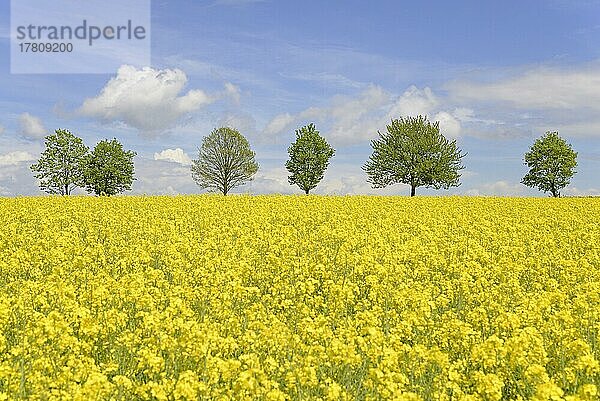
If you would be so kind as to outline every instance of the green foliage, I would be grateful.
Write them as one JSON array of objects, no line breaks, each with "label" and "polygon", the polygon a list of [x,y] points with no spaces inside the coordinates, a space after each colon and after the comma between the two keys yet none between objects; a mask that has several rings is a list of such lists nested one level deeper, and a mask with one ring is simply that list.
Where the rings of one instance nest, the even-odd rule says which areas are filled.
[{"label": "green foliage", "polygon": [[329,164],[329,160],[334,156],[335,151],[319,133],[316,129],[313,123],[296,130],[296,141],[287,149],[290,157],[285,166],[291,174],[288,178],[290,185],[296,185],[307,194],[318,185],[322,179]]},{"label": "green foliage", "polygon": [[554,197],[560,197],[560,190],[569,184],[577,166],[577,153],[573,151],[571,145],[559,136],[558,132],[548,132],[536,140],[530,149],[525,155],[523,163],[529,167],[529,171],[524,177],[521,182],[530,187],[537,188],[544,192],[549,192]]},{"label": "green foliage", "polygon": [[460,176],[459,171],[465,167],[461,164],[461,159],[465,156],[458,147],[455,140],[449,141],[440,133],[439,122],[431,123],[425,116],[395,118],[387,128],[387,132],[379,133],[380,138],[372,141],[373,152],[369,159],[363,167],[368,176],[368,181],[376,188],[381,188],[398,183],[403,183],[411,186],[411,196],[415,196],[416,188],[421,186],[438,189],[451,187],[460,185]]},{"label": "green foliage", "polygon": [[42,153],[38,162],[34,164],[30,167],[33,172],[35,177],[40,180],[39,184],[41,190],[51,194],[68,195],[77,187],[82,187],[84,183],[85,160],[89,150],[83,143],[82,139],[73,135],[69,130],[57,129],[53,135],[50,135],[45,138],[45,149]]},{"label": "green foliage", "polygon": [[248,140],[236,129],[225,127],[213,129],[210,135],[204,138],[199,149],[198,159],[194,160],[191,167],[193,179],[201,188],[219,190],[224,196],[232,189],[251,181],[259,167],[255,160],[255,153],[251,150]]},{"label": "green foliage", "polygon": [[111,196],[130,189],[134,180],[134,166],[133,159],[136,153],[132,151],[125,151],[122,145],[117,139],[100,141],[87,158],[85,173],[85,185],[87,191],[99,196]]}]

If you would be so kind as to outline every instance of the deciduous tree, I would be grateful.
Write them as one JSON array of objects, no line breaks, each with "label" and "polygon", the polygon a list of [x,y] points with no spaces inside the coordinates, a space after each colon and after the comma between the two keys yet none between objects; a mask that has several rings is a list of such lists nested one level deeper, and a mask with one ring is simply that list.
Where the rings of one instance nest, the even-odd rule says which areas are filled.
[{"label": "deciduous tree", "polygon": [[251,181],[259,167],[255,159],[255,153],[251,149],[248,141],[237,129],[222,127],[213,130],[208,136],[204,138],[199,149],[198,159],[193,160],[191,169],[193,179],[201,188],[218,190],[224,195],[228,194],[231,189]]},{"label": "deciduous tree", "polygon": [[548,192],[554,197],[560,197],[560,190],[567,186],[570,182],[570,180],[576,172],[577,162],[577,154],[572,148],[564,139],[560,137],[558,132],[548,132],[536,140],[528,152],[524,155],[524,164],[528,166],[529,170],[522,180],[523,184],[540,190],[544,192]]},{"label": "deciduous tree", "polygon": [[132,184],[134,180],[134,164],[133,159],[136,154],[134,151],[125,151],[121,143],[116,139],[110,140],[103,140],[98,143],[87,158],[85,173],[85,183],[87,191],[99,196],[112,196],[127,190],[131,190]]},{"label": "deciduous tree", "polygon": [[368,180],[374,188],[381,188],[398,183],[408,184],[411,188],[411,196],[416,195],[416,188],[421,186],[430,188],[443,189],[460,185],[460,170],[464,168],[460,160],[465,156],[458,147],[455,140],[449,141],[440,131],[439,122],[430,123],[426,117],[418,116],[416,117],[406,117],[392,120],[385,133],[378,132],[380,138],[372,141],[373,152],[369,159],[363,167],[368,176]]},{"label": "deciduous tree", "polygon": [[30,167],[39,182],[40,189],[51,194],[66,195],[70,195],[75,188],[84,186],[84,174],[86,158],[89,148],[83,144],[82,139],[72,134],[69,130],[57,129],[54,134],[50,135],[45,138],[45,149],[42,153],[38,161]]},{"label": "deciduous tree", "polygon": [[323,178],[325,172],[329,164],[329,160],[334,156],[335,151],[321,135],[316,129],[315,124],[310,124],[296,130],[296,140],[288,149],[290,159],[286,163],[286,168],[291,174],[288,178],[290,185],[296,185],[307,194],[318,185]]}]

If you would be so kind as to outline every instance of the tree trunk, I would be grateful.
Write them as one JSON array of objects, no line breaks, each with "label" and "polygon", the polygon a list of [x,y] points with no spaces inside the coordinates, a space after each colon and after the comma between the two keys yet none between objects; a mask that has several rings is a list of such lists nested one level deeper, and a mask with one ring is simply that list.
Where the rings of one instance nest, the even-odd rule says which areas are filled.
[{"label": "tree trunk", "polygon": [[310,189],[305,189],[305,194],[308,195],[309,195],[309,193]]},{"label": "tree trunk", "polygon": [[414,197],[416,193],[416,186],[412,185],[411,185],[411,195],[409,196]]}]

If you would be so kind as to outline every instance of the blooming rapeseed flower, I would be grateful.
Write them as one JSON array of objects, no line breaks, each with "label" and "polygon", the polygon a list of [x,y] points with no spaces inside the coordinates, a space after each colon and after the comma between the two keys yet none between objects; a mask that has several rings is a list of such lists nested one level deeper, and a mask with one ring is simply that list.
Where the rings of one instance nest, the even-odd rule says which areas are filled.
[{"label": "blooming rapeseed flower", "polygon": [[400,198],[384,197],[183,196],[177,197],[59,198],[0,199],[0,400],[201,400],[428,400],[544,400],[593,401],[600,397],[600,200],[591,199]]}]

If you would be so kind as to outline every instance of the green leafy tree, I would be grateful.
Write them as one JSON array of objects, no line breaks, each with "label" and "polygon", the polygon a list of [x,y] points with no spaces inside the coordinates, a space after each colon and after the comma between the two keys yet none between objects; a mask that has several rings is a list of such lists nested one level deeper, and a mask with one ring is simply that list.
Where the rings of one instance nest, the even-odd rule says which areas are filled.
[{"label": "green leafy tree", "polygon": [[121,143],[116,139],[110,140],[103,140],[98,143],[87,158],[85,173],[85,185],[87,191],[99,196],[113,196],[126,190],[130,190],[134,179],[134,164],[133,159],[136,154],[134,151],[125,151]]},{"label": "green leafy tree", "polygon": [[194,181],[203,189],[212,189],[220,191],[223,195],[227,195],[231,189],[244,184],[252,180],[254,175],[258,170],[259,166],[255,159],[255,153],[251,150],[248,140],[236,129],[225,127],[215,129],[207,136],[203,140],[199,150],[198,159],[193,160],[191,170]]},{"label": "green leafy tree", "polygon": [[290,185],[296,185],[307,194],[318,185],[323,178],[325,172],[329,164],[329,160],[334,156],[335,151],[319,133],[316,129],[313,123],[296,130],[296,140],[288,149],[290,158],[286,163],[286,168],[291,174],[288,178]]},{"label": "green leafy tree", "polygon": [[408,184],[411,188],[411,196],[415,195],[417,187],[425,187],[439,189],[446,189],[460,185],[460,176],[459,171],[465,167],[460,163],[464,155],[458,147],[455,140],[449,141],[440,133],[439,122],[430,123],[426,117],[418,116],[395,119],[387,127],[387,132],[378,132],[380,138],[372,141],[373,152],[369,159],[363,167],[368,176],[368,180],[374,188],[381,188],[398,183]]},{"label": "green leafy tree", "polygon": [[577,154],[567,142],[559,136],[558,132],[548,132],[536,140],[528,152],[524,155],[524,164],[528,166],[529,171],[523,178],[521,182],[530,187],[537,188],[544,192],[548,192],[554,197],[560,197],[560,190],[567,186],[570,182],[570,180],[576,172],[577,162]]},{"label": "green leafy tree", "polygon": [[84,186],[84,175],[86,155],[88,154],[89,148],[85,146],[81,138],[77,137],[67,130],[57,129],[53,135],[50,135],[45,138],[45,149],[42,153],[38,162],[34,164],[30,167],[39,182],[40,189],[51,194],[66,195],[70,195],[75,188]]}]

